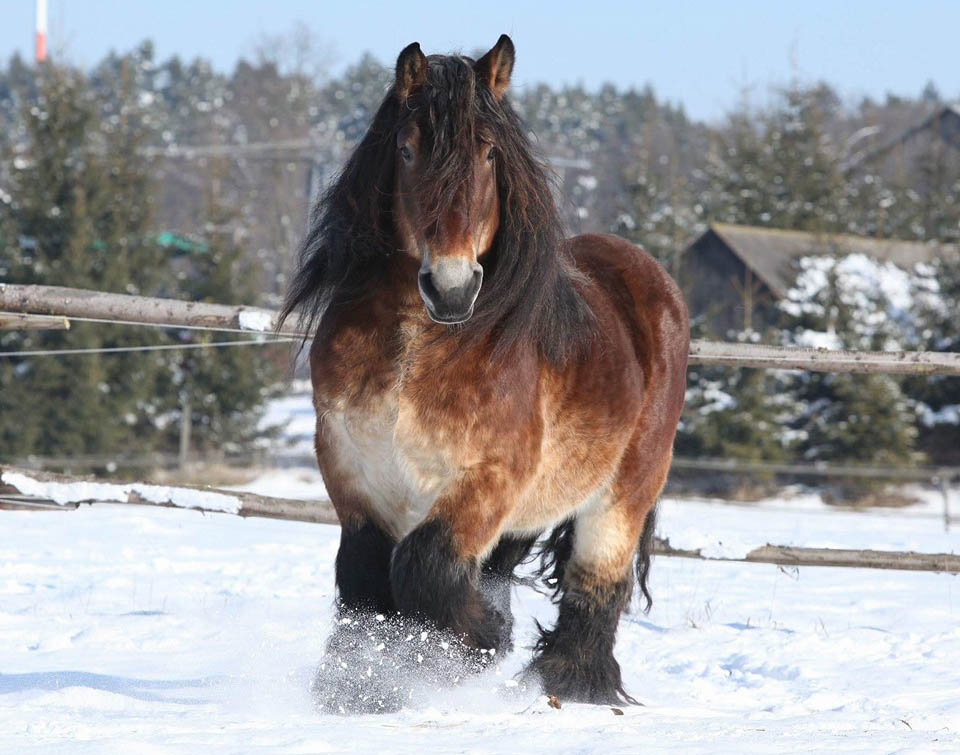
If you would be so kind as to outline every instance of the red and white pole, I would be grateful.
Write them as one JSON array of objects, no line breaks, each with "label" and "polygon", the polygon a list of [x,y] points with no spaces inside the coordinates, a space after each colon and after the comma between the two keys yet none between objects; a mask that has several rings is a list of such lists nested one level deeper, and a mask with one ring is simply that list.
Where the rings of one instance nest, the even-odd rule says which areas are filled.
[{"label": "red and white pole", "polygon": [[46,60],[47,56],[47,0],[36,0],[35,48],[35,59],[38,63]]}]

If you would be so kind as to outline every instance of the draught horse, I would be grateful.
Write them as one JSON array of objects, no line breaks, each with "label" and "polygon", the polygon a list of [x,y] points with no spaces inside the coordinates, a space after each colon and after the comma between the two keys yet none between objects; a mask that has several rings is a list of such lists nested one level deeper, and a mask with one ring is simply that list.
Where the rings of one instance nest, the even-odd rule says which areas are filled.
[{"label": "draught horse", "polygon": [[613,651],[618,621],[637,579],[649,606],[648,577],[657,497],[665,481],[684,396],[689,337],[688,317],[680,292],[665,270],[642,250],[612,235],[563,237],[550,181],[506,95],[516,54],[506,34],[481,59],[423,54],[416,42],[399,53],[394,81],[363,139],[316,208],[283,309],[284,318],[298,310],[305,331],[313,334],[310,363],[317,419],[315,455],[342,527],[335,569],[339,616],[378,614],[414,618],[458,638],[475,652],[510,649],[509,579],[546,531],[544,566],[556,581],[557,623],[541,633],[528,672],[559,699],[600,703],[628,700]]}]

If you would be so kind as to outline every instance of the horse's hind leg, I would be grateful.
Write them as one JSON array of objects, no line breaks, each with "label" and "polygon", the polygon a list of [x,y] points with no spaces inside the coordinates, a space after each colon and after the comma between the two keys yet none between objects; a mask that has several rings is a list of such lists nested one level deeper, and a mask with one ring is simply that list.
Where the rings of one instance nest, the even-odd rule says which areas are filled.
[{"label": "horse's hind leg", "polygon": [[[613,653],[619,619],[631,596],[633,580],[632,565],[638,544],[648,551],[651,545],[652,528],[645,526],[649,517],[653,517],[656,500],[666,478],[671,454],[665,454],[653,470],[645,471],[636,461],[637,448],[635,444],[627,453],[620,474],[609,492],[579,512],[574,520],[572,535],[564,542],[556,543],[557,575],[561,577],[558,621],[553,629],[541,631],[531,668],[541,678],[545,691],[566,700],[596,703],[634,702],[623,688],[620,668]],[[648,553],[641,553],[641,578],[644,582]]]},{"label": "horse's hind leg", "polygon": [[568,564],[559,564],[563,575],[560,590],[558,618],[553,630],[542,630],[530,668],[539,676],[545,691],[564,700],[592,703],[614,703],[630,700],[623,688],[620,669],[613,652],[620,615],[629,602],[632,587],[631,564],[642,522],[637,525],[623,508],[614,504],[598,509],[593,507],[580,513],[574,523],[572,550]]}]

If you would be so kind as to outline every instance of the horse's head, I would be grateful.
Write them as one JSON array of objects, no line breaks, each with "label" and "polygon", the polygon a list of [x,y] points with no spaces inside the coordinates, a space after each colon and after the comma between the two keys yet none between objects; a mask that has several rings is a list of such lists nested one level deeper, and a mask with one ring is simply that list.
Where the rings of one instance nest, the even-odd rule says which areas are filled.
[{"label": "horse's head", "polygon": [[528,131],[505,96],[514,62],[514,46],[508,37],[502,35],[497,44],[477,61],[461,56],[425,56],[416,43],[406,47],[398,58],[395,82],[374,116],[369,129],[317,204],[281,314],[281,321],[297,309],[303,331],[315,335],[325,323],[333,328],[338,320],[327,313],[355,311],[369,294],[394,286],[401,297],[390,300],[406,307],[416,284],[430,318],[444,324],[463,324],[448,334],[464,343],[490,342],[495,357],[505,357],[521,344],[533,345],[549,360],[558,364],[591,334],[592,315],[575,288],[577,275],[566,248],[547,169],[530,143]]},{"label": "horse's head", "polygon": [[393,213],[400,247],[419,262],[418,286],[430,318],[442,324],[463,323],[471,317],[484,275],[479,259],[490,249],[499,226],[497,116],[500,101],[508,85],[514,61],[514,46],[505,34],[490,51],[476,62],[460,56],[425,56],[416,42],[406,47],[398,57],[393,95],[399,100],[401,116],[397,127]]}]

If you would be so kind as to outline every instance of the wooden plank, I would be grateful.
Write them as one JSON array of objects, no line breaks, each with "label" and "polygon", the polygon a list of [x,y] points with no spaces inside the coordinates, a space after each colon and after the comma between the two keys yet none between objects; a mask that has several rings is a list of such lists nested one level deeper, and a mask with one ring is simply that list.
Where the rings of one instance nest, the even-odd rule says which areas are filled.
[{"label": "wooden plank", "polygon": [[710,561],[756,563],[764,563],[785,566],[822,566],[960,573],[960,554],[932,554],[912,552],[865,550],[766,545],[752,550],[742,558],[705,556],[698,550],[685,550],[670,546],[669,539],[655,538],[655,554]]},{"label": "wooden plank", "polygon": [[[0,309],[23,313],[53,315],[77,319],[90,319],[174,327],[184,327],[237,332],[276,332],[277,312],[255,307],[225,305],[129,295],[53,286],[0,284]],[[288,335],[299,335],[294,323],[288,323],[278,332]]]},{"label": "wooden plank", "polygon": [[[199,486],[184,485],[180,486],[157,485],[139,482],[105,480],[87,476],[63,475],[4,465],[0,469],[0,496],[9,507],[17,502],[16,496],[26,496],[40,503],[61,505],[66,510],[74,510],[77,504],[106,503],[124,505],[140,505],[190,509],[208,513],[227,513],[247,517],[271,518],[313,523],[338,524],[338,519],[329,502],[266,497],[250,493]],[[43,488],[43,495],[34,492],[39,488]],[[202,494],[213,494],[214,500]]]},{"label": "wooden plank", "polygon": [[925,481],[930,482],[960,478],[960,467],[905,467],[891,466],[887,468],[844,464],[799,463],[787,462],[755,462],[739,459],[682,457],[674,456],[671,461],[671,469],[736,473],[747,473],[788,474],[801,476],[885,479],[896,481]]},{"label": "wooden plank", "polygon": [[27,314],[20,312],[6,312],[0,311],[0,330],[68,330],[70,326],[69,320],[62,316],[48,315]]},{"label": "wooden plank", "polygon": [[729,366],[804,370],[826,372],[934,375],[960,375],[960,353],[898,351],[874,352],[799,348],[740,343],[715,342],[696,340],[691,342],[690,364],[720,364]]}]

